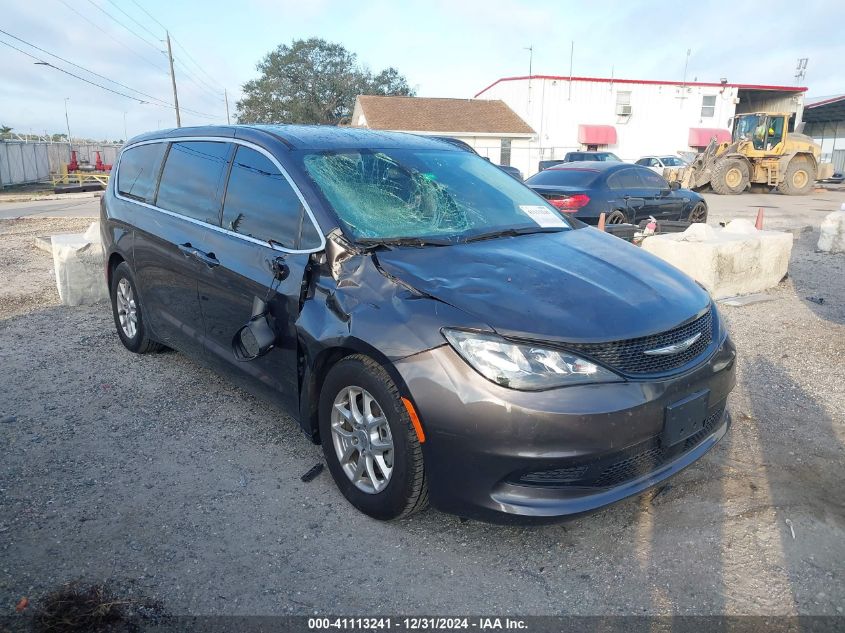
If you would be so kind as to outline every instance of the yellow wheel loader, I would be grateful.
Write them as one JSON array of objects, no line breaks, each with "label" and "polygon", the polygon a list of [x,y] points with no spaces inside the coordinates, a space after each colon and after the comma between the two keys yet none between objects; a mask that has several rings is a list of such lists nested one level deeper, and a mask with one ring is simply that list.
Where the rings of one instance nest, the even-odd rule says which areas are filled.
[{"label": "yellow wheel loader", "polygon": [[740,194],[751,185],[777,187],[780,192],[791,195],[807,194],[812,189],[816,180],[830,177],[834,171],[831,163],[820,163],[821,147],[805,134],[791,131],[791,113],[760,113],[737,115],[733,121],[732,141],[719,144],[714,138],[703,152],[697,155],[689,166],[678,168],[667,168],[663,174],[670,182],[678,180],[683,188],[699,189],[709,185],[718,194]]}]

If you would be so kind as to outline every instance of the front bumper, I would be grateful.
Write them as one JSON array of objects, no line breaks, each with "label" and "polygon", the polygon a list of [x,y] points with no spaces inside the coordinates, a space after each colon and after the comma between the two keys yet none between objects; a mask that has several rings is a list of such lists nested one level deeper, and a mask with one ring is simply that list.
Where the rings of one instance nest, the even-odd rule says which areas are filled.
[{"label": "front bumper", "polygon": [[[546,522],[589,512],[634,495],[670,477],[700,458],[726,434],[730,421],[725,402],[735,383],[735,347],[727,337],[707,360],[683,374],[657,380],[630,380],[625,382],[567,387],[538,392],[518,392],[489,382],[467,365],[447,344],[394,363],[414,401],[427,437],[423,446],[431,503],[445,512],[496,522]],[[666,407],[693,393],[707,391],[707,416],[694,435],[668,446],[663,433]]]}]

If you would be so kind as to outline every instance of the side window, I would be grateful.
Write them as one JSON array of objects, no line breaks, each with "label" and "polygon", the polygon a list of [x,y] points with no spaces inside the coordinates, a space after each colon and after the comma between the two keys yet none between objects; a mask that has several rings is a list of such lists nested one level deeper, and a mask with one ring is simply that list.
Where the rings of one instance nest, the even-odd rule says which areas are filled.
[{"label": "side window", "polygon": [[[223,211],[223,228],[261,240],[272,240],[287,248],[294,249],[301,243],[300,234],[304,227],[314,229],[311,220],[307,217],[302,203],[292,187],[273,162],[261,153],[241,145],[237,150],[228,184]],[[320,242],[310,230],[306,242],[315,245]]]},{"label": "side window", "polygon": [[621,190],[628,189],[638,189],[644,186],[638,175],[639,170],[634,168],[630,168],[621,170],[610,175],[607,179],[607,184],[610,189],[617,189]]},{"label": "side window", "polygon": [[211,224],[219,225],[220,200],[231,147],[230,143],[207,141],[172,142],[165,164],[161,179],[156,205],[164,209]]},{"label": "side window", "polygon": [[124,151],[121,157],[117,177],[117,190],[120,194],[133,199],[152,204],[154,200],[157,180],[167,143],[151,143],[130,148]]},{"label": "side window", "polygon": [[668,185],[665,179],[660,175],[648,169],[637,169],[637,174],[643,182],[642,186],[652,189],[669,189]]},{"label": "side window", "polygon": [[715,115],[716,95],[705,95],[702,97],[701,118],[710,118]]}]

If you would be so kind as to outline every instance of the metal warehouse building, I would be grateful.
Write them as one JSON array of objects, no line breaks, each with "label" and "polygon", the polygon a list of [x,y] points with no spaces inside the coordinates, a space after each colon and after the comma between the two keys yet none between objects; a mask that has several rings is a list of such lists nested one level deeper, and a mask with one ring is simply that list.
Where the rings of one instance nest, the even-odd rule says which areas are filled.
[{"label": "metal warehouse building", "polygon": [[538,133],[528,150],[512,153],[511,163],[528,175],[538,171],[538,161],[560,158],[568,151],[586,149],[610,150],[625,160],[633,161],[645,155],[674,154],[680,151],[698,151],[715,135],[720,141],[730,138],[729,121],[735,114],[765,110],[792,112],[801,120],[805,87],[695,82],[683,82],[534,75],[499,79],[475,95],[478,99],[501,99]]},{"label": "metal warehouse building", "polygon": [[807,103],[804,113],[803,119],[806,125],[804,132],[813,138],[821,145],[822,151],[821,161],[833,163],[835,172],[845,173],[845,94],[833,97],[819,98]]}]

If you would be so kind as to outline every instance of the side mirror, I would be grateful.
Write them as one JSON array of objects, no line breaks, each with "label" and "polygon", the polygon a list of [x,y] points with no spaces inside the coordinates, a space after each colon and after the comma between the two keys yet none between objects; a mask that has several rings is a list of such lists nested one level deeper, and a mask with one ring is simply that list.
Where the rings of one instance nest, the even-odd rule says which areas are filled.
[{"label": "side mirror", "polygon": [[669,189],[672,191],[676,191],[680,189],[682,184],[678,181],[673,181],[669,183]]},{"label": "side mirror", "polygon": [[274,348],[276,340],[276,334],[270,324],[268,318],[267,304],[257,296],[253,303],[253,314],[249,321],[237,331],[233,338],[232,349],[235,358],[240,361],[251,361],[264,355]]}]

